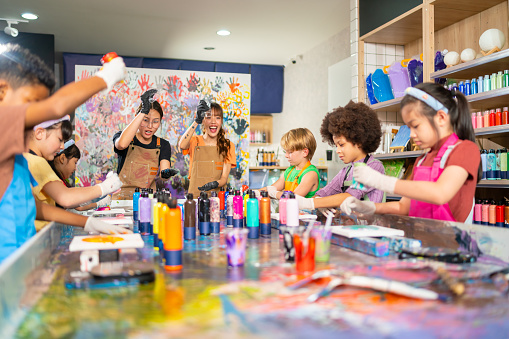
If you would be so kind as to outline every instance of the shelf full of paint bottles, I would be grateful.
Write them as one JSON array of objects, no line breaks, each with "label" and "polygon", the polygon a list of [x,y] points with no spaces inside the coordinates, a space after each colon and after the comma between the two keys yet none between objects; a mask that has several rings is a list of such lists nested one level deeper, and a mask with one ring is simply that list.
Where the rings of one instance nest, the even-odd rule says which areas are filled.
[{"label": "shelf full of paint bottles", "polygon": [[250,134],[250,143],[256,145],[262,144],[266,144],[270,143],[269,134],[269,133],[265,131],[261,131],[255,130],[257,131],[251,131]]},{"label": "shelf full of paint bottles", "polygon": [[500,149],[491,149],[487,150],[485,149],[481,150],[482,175],[482,179],[490,180],[496,180],[509,179],[508,167],[508,152],[506,148],[502,148]]},{"label": "shelf full of paint bottles", "polygon": [[256,166],[261,167],[272,167],[279,166],[280,162],[279,156],[279,152],[269,151],[267,151],[262,148],[257,150],[256,162]]},{"label": "shelf full of paint bottles", "polygon": [[473,219],[473,223],[483,225],[495,227],[509,227],[509,201],[505,200],[496,201],[493,199],[476,199],[475,201]]}]

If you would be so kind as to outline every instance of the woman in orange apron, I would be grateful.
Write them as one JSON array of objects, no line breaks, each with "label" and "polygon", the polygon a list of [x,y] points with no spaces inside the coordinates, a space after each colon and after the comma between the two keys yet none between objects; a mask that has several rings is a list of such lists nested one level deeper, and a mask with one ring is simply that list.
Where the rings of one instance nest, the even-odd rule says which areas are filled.
[{"label": "woman in orange apron", "polygon": [[[236,166],[235,149],[234,145],[230,140],[225,137],[225,133],[222,127],[223,119],[223,111],[220,105],[212,101],[210,108],[205,101],[201,100],[198,107],[195,120],[180,139],[179,146],[183,151],[184,155],[190,154],[189,171],[189,178],[190,182],[188,192],[197,197],[200,191],[218,190],[218,188],[227,185],[229,175],[231,168]],[[203,134],[199,136],[195,135],[196,128],[203,123]]]},{"label": "woman in orange apron", "polygon": [[137,111],[134,120],[122,131],[117,132],[113,138],[114,146],[114,150],[118,157],[119,161],[117,172],[123,184],[120,192],[113,195],[113,199],[122,200],[127,200],[132,199],[135,188],[151,188],[155,190],[156,186],[155,179],[160,168],[162,179],[167,179],[179,172],[170,168],[171,148],[168,141],[154,135],[160,126],[163,115],[163,111],[161,105],[152,98],[158,90],[150,89],[140,96],[142,102]]}]

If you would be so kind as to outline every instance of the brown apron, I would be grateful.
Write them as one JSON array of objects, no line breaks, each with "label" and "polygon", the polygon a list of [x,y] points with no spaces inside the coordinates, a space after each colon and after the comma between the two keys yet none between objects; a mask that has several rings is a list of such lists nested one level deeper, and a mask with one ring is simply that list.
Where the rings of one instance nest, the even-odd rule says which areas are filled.
[{"label": "brown apron", "polygon": [[161,145],[159,136],[157,139],[157,144],[155,149],[146,149],[142,147],[134,145],[134,140],[130,143],[124,164],[118,176],[123,183],[123,185],[120,192],[113,195],[112,199],[117,200],[128,200],[132,199],[136,187],[143,188],[151,188],[155,190],[156,188],[155,178],[157,174],[159,166],[159,157]]},{"label": "brown apron", "polygon": [[[207,183],[213,181],[218,181],[221,177],[224,163],[223,156],[218,153],[217,146],[196,146],[194,150],[192,167],[191,172],[191,176],[188,193],[192,193],[194,197],[198,198],[200,192],[197,188]],[[219,191],[218,187],[215,191]]]}]

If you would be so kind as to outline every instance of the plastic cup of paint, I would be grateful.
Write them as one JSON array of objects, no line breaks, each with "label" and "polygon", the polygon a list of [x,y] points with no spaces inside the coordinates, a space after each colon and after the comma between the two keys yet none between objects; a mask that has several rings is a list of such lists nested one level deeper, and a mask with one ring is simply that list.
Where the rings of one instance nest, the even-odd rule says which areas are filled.
[{"label": "plastic cup of paint", "polygon": [[[354,175],[352,178],[352,183],[351,187],[355,189],[362,190],[366,190],[365,186],[363,184],[356,181]],[[356,162],[358,163],[354,163],[354,167],[358,167],[367,166],[367,164],[363,162]]]},{"label": "plastic cup of paint", "polygon": [[248,231],[247,229],[235,228],[228,231],[225,235],[226,248],[228,265],[231,266],[243,266],[245,262],[246,252],[246,247]]},{"label": "plastic cup of paint", "polygon": [[330,249],[332,232],[330,228],[326,229],[323,225],[319,227],[315,227],[312,231],[312,235],[315,240],[315,262],[328,262],[330,257]]},{"label": "plastic cup of paint", "polygon": [[304,227],[300,227],[293,235],[293,243],[295,250],[295,256],[296,272],[307,272],[315,270],[315,254],[316,242],[313,234],[311,229]]},{"label": "plastic cup of paint", "polygon": [[279,230],[281,235],[282,235],[285,261],[290,262],[294,262],[295,260],[294,234],[301,232],[301,233],[305,230],[305,226],[279,226]]}]

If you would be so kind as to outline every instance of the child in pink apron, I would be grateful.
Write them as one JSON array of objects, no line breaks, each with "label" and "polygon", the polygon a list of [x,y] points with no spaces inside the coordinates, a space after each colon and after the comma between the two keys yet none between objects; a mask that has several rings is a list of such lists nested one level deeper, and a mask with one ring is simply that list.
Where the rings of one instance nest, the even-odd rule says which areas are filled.
[{"label": "child in pink apron", "polygon": [[404,197],[398,202],[378,203],[360,201],[352,197],[346,199],[341,206],[342,211],[348,214],[354,211],[366,214],[397,214],[448,221],[471,223],[475,189],[479,176],[480,155],[471,121],[470,109],[466,98],[459,92],[452,92],[442,86],[432,83],[425,83],[406,89],[406,94],[401,103],[401,114],[405,123],[410,129],[413,140],[421,149],[429,149],[425,154],[416,160],[411,180],[402,180],[384,175],[367,167],[355,167],[354,176],[357,181],[389,193],[395,193]]}]

